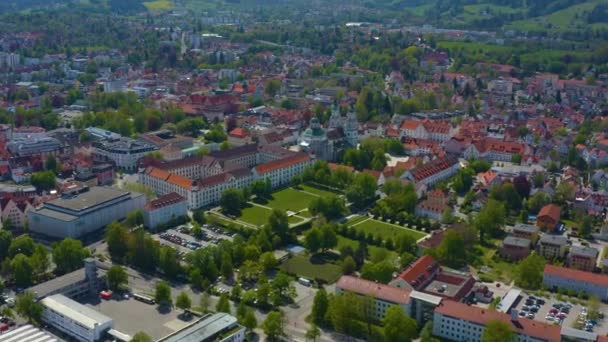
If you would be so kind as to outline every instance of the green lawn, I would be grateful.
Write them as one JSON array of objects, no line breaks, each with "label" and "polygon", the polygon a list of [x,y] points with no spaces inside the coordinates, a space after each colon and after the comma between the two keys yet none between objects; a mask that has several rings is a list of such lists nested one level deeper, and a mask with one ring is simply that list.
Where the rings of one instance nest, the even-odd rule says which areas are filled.
[{"label": "green lawn", "polygon": [[259,203],[262,205],[276,209],[297,212],[303,209],[307,208],[312,201],[318,197],[316,196],[299,191],[292,188],[289,188],[276,192],[272,194],[272,199],[266,203]]},{"label": "green lawn", "polygon": [[[494,240],[490,242],[495,245],[495,247],[487,246],[483,246],[479,244],[475,245],[470,256],[469,264],[476,268],[479,274],[495,281],[501,281],[507,283],[509,283],[514,280],[516,268],[516,264],[501,259],[497,254],[497,250],[500,244],[500,240]],[[490,270],[486,272],[481,272],[481,270],[485,266]]]},{"label": "green lawn", "polygon": [[297,187],[303,191],[315,194],[322,197],[335,196],[340,194],[333,192],[323,189],[309,185],[303,184]]},{"label": "green lawn", "polygon": [[[338,235],[338,243],[336,247],[337,250],[341,249],[344,246],[350,246],[355,251],[359,246],[359,241],[353,240],[344,236]],[[390,251],[383,247],[379,247],[371,245],[368,245],[368,249],[369,255],[375,254],[377,252],[382,253],[387,252],[391,260],[395,260],[398,256],[396,252]]]},{"label": "green lawn", "polygon": [[411,236],[417,240],[422,238],[427,235],[426,233],[391,224],[380,221],[373,219],[368,219],[364,221],[351,221],[347,223],[350,226],[354,226],[356,230],[360,231],[363,230],[367,234],[371,232],[374,236],[379,235],[385,240],[396,236],[400,234],[407,234]]},{"label": "green lawn", "polygon": [[301,255],[297,255],[287,260],[281,265],[281,269],[288,273],[294,274],[309,279],[321,279],[329,283],[333,283],[337,281],[342,274],[342,271],[340,266],[331,262],[330,260],[324,260],[321,258],[315,257],[311,257],[305,254]]},{"label": "green lawn", "polygon": [[156,1],[143,2],[144,5],[148,10],[153,11],[169,10],[173,8],[173,5],[172,0],[154,0]]},{"label": "green lawn", "polygon": [[239,220],[259,226],[266,224],[272,212],[273,211],[257,206],[252,206],[242,210],[241,215],[237,218]]},{"label": "green lawn", "polygon": [[289,218],[288,216],[288,222],[291,224],[296,224],[302,222],[302,219],[299,218],[294,216],[290,216]]}]

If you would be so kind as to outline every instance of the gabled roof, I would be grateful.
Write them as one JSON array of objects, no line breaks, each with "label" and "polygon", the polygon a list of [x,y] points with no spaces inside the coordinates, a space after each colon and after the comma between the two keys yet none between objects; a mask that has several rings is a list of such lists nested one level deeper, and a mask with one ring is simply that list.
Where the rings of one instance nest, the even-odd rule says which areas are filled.
[{"label": "gabled roof", "polygon": [[259,174],[263,174],[268,173],[275,170],[285,168],[290,166],[308,161],[311,159],[309,155],[305,153],[301,152],[291,156],[261,164],[255,167],[255,169]]},{"label": "gabled roof", "polygon": [[542,207],[537,216],[537,218],[546,217],[548,217],[552,219],[557,222],[560,218],[561,214],[561,209],[558,205],[554,204],[549,204]]},{"label": "gabled roof", "polygon": [[408,304],[410,301],[410,295],[411,291],[379,283],[374,282],[351,276],[342,276],[336,284],[336,288],[355,293],[370,296],[382,300],[398,304]]},{"label": "gabled roof", "polygon": [[415,288],[420,285],[431,279],[433,272],[439,268],[439,264],[429,255],[425,255],[416,260],[414,263],[407,268],[397,277],[403,280]]},{"label": "gabled roof", "polygon": [[544,275],[550,275],[582,282],[594,284],[608,288],[608,275],[592,273],[574,269],[561,267],[553,265],[546,264],[544,270]]}]

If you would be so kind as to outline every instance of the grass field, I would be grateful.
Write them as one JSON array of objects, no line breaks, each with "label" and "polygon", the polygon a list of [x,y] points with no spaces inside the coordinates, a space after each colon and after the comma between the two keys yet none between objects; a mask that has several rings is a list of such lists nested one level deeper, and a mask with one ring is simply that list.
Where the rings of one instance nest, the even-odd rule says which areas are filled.
[{"label": "grass field", "polygon": [[304,209],[308,208],[309,204],[317,197],[313,195],[293,189],[294,188],[288,188],[272,194],[273,199],[268,202],[262,205],[276,209],[297,212]]},{"label": "grass field", "polygon": [[306,192],[312,193],[322,197],[333,196],[339,195],[337,193],[322,189],[308,185],[304,184],[299,186],[298,187],[298,188]]},{"label": "grass field", "polygon": [[[337,250],[345,246],[350,246],[353,250],[357,250],[359,246],[359,241],[353,240],[344,236],[338,235],[338,243],[336,247]],[[388,253],[390,260],[394,260],[399,256],[394,252],[382,247],[372,246],[374,245],[368,245],[368,252],[370,256],[376,253]]]},{"label": "grass field", "polygon": [[375,236],[376,235],[380,235],[382,239],[387,240],[385,239],[393,238],[400,234],[406,234],[411,236],[417,240],[422,238],[427,235],[426,233],[410,229],[384,222],[373,219],[367,219],[365,220],[355,221],[351,221],[347,223],[350,227],[354,226],[357,231],[363,230],[366,234],[371,233]]},{"label": "grass field", "polygon": [[315,257],[311,257],[307,255],[297,255],[287,260],[281,265],[281,269],[289,273],[296,274],[299,276],[309,279],[321,279],[329,283],[333,283],[337,281],[342,274],[341,268],[339,265],[332,263],[332,260],[325,260]]},{"label": "grass field", "polygon": [[237,219],[254,225],[259,226],[266,224],[272,212],[273,211],[257,206],[252,206],[242,209],[241,214]]},{"label": "grass field", "polygon": [[151,1],[143,3],[146,8],[151,11],[158,11],[169,10],[173,9],[173,1],[171,0],[154,0],[156,1]]},{"label": "grass field", "polygon": [[585,13],[590,12],[598,4],[603,1],[599,0],[597,1],[592,1],[574,5],[545,16],[522,20],[515,21],[509,24],[506,28],[522,31],[542,31],[555,32],[572,30],[597,29],[604,29],[608,27],[608,24],[600,23],[589,24],[584,21]]},{"label": "grass field", "polygon": [[[516,269],[516,264],[508,262],[499,258],[496,252],[501,241],[495,240],[491,243],[495,245],[494,247],[488,246],[483,246],[479,244],[475,245],[469,253],[469,263],[474,267],[478,269],[480,275],[484,275],[485,277],[493,280],[494,281],[501,281],[507,283],[509,283],[514,280]],[[486,267],[490,270],[486,272],[481,272],[480,270]]]}]

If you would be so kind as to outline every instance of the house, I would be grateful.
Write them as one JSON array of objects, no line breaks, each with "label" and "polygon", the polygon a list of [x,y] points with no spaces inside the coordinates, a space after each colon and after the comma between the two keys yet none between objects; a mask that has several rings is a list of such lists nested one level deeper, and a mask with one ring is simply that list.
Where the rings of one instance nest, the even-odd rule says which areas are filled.
[{"label": "house", "polygon": [[534,245],[538,238],[539,228],[533,225],[525,224],[521,223],[517,223],[512,227],[511,233],[513,236],[522,238],[530,240]]},{"label": "house", "polygon": [[568,268],[561,267],[549,264],[546,264],[544,270],[543,279],[543,283],[547,288],[555,290],[559,288],[567,290],[571,290],[577,293],[582,291],[583,292],[590,296],[595,296],[603,301],[608,301],[608,275],[599,274]]},{"label": "house", "polygon": [[406,172],[399,178],[415,183],[417,193],[420,197],[424,193],[431,187],[437,183],[456,174],[460,168],[460,164],[457,158],[453,156],[445,156],[447,157],[438,158]]},{"label": "house", "polygon": [[579,246],[573,246],[570,250],[567,259],[569,268],[572,268],[584,271],[591,272],[595,270],[597,263],[597,259],[599,253],[597,249],[591,247]]},{"label": "house", "polygon": [[530,254],[531,250],[530,248],[531,244],[530,240],[523,238],[511,236],[507,236],[503,241],[502,245],[499,251],[500,256],[506,259],[513,260],[520,260],[526,257]]},{"label": "house", "polygon": [[18,198],[4,197],[0,202],[0,216],[2,220],[2,224],[4,228],[8,228],[8,226],[15,228],[22,228],[26,226],[27,222],[27,212],[33,209],[32,200],[27,198]]},{"label": "house", "polygon": [[232,146],[241,146],[252,143],[252,139],[250,134],[247,130],[243,128],[238,127],[231,130],[228,134],[228,143]]},{"label": "house", "polygon": [[427,199],[418,204],[415,209],[415,213],[417,216],[426,217],[436,220],[441,220],[444,211],[449,208],[448,203],[447,196],[442,191],[438,190],[432,190],[427,195]]},{"label": "house", "polygon": [[546,234],[542,234],[540,238],[539,242],[537,246],[537,250],[539,254],[549,260],[562,259],[565,255],[568,249],[568,239],[564,236],[552,235]]},{"label": "house", "polygon": [[519,155],[523,156],[525,154],[526,148],[523,144],[508,141],[504,141],[490,138],[485,138],[477,141],[468,146],[463,153],[463,156],[467,159],[481,159],[489,161],[498,161],[511,162],[511,161],[515,155]]},{"label": "house", "polygon": [[390,286],[405,289],[423,292],[438,297],[460,300],[466,296],[471,290],[475,283],[475,279],[469,274],[459,272],[442,267],[434,260],[432,256],[426,255],[419,258],[389,283]]},{"label": "house", "polygon": [[541,230],[549,232],[554,232],[558,227],[560,221],[561,215],[561,209],[558,205],[554,204],[549,204],[542,207],[537,216],[537,225]]}]

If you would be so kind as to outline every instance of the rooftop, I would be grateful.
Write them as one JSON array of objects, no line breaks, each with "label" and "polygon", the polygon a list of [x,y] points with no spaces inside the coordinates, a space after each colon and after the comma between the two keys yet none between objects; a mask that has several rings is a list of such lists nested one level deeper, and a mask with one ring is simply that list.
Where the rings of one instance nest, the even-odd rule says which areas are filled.
[{"label": "rooftop", "polygon": [[49,201],[45,205],[63,208],[73,211],[82,211],[90,208],[113,200],[131,194],[127,192],[113,188],[107,187],[91,187],[89,190],[73,196],[62,197]]},{"label": "rooftop", "polygon": [[93,329],[98,325],[103,325],[109,322],[112,322],[112,319],[86,306],[68,298],[60,294],[57,294],[44,298],[40,301],[42,305],[84,326],[89,329]]},{"label": "rooftop", "polygon": [[575,269],[561,267],[547,264],[544,269],[544,276],[549,275],[583,282],[595,284],[601,286],[608,287],[608,275],[599,274],[577,270]]},{"label": "rooftop", "polygon": [[54,336],[47,332],[28,324],[19,327],[13,330],[3,333],[0,337],[0,342],[13,342],[17,341],[22,342],[51,342],[64,341],[58,337]]},{"label": "rooftop", "polygon": [[336,284],[336,288],[355,293],[368,295],[385,301],[400,304],[406,304],[411,300],[409,299],[411,291],[382,284],[352,276],[342,276]]},{"label": "rooftop", "polygon": [[40,298],[46,297],[49,294],[53,293],[73,284],[86,280],[85,268],[81,268],[77,270],[39,284],[29,288],[28,291],[36,294]]},{"label": "rooftop", "polygon": [[518,223],[513,227],[513,231],[523,232],[530,233],[537,233],[539,230],[540,229],[536,226],[528,224]]},{"label": "rooftop", "polygon": [[186,200],[185,198],[174,192],[168,194],[158,197],[158,198],[147,203],[145,207],[146,210],[152,210],[161,208],[181,202]]},{"label": "rooftop", "polygon": [[573,256],[571,255],[581,256],[589,258],[596,259],[599,253],[597,249],[591,247],[579,246],[573,246],[570,250],[570,255]]},{"label": "rooftop", "polygon": [[527,239],[515,237],[513,236],[507,236],[503,241],[503,245],[515,246],[520,247],[530,247],[531,241]]},{"label": "rooftop", "polygon": [[212,338],[226,330],[231,329],[238,324],[236,318],[226,313],[217,313],[205,316],[199,320],[183,329],[159,340],[158,342],[193,342],[206,341]]},{"label": "rooftop", "polygon": [[542,244],[563,245],[567,244],[568,242],[568,238],[562,235],[558,235],[542,234],[539,241]]},{"label": "rooftop", "polygon": [[559,221],[561,213],[561,208],[557,205],[553,204],[549,204],[545,206],[538,212],[537,218],[542,218],[540,217],[546,216],[551,218],[555,221]]}]

